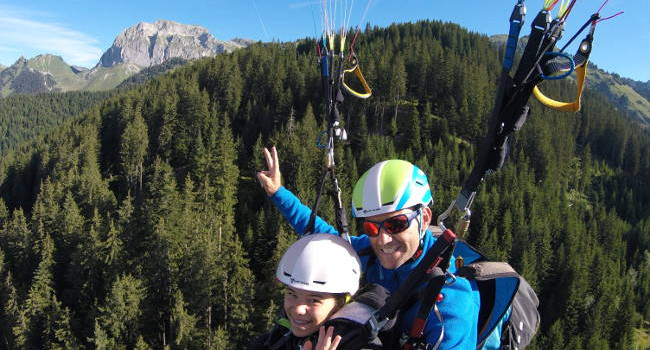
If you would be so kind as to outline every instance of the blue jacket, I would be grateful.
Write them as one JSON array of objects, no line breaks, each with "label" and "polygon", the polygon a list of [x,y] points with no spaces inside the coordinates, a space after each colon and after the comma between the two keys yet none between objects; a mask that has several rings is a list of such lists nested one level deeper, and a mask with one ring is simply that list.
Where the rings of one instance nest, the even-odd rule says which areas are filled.
[{"label": "blue jacket", "polygon": [[[463,278],[457,278],[454,284],[444,286],[442,290],[443,300],[437,303],[444,323],[444,336],[439,349],[461,349],[472,350],[476,348],[478,314],[480,305],[480,297],[476,284]],[[378,283],[391,292],[396,291],[434,243],[435,239],[428,230],[423,241],[423,254],[417,259],[392,270],[383,268],[373,254],[360,256],[366,283]],[[300,236],[304,233],[312,210],[301,203],[299,199],[285,188],[281,187],[271,198],[273,202]],[[436,344],[441,334],[442,325],[433,310],[428,317],[424,334],[430,344]],[[418,302],[409,309],[401,318],[402,332],[408,333],[420,303]],[[351,237],[352,245],[357,252],[366,251],[370,248],[369,238],[365,235]],[[337,230],[320,218],[316,218],[314,232],[338,234]],[[452,257],[450,272],[455,272],[454,256]]]}]

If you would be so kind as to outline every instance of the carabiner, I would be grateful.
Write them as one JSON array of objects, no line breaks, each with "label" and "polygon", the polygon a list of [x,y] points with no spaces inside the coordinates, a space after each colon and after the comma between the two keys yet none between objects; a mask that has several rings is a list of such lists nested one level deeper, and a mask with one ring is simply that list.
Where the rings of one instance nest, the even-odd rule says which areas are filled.
[{"label": "carabiner", "polygon": [[550,56],[561,57],[565,58],[570,62],[570,66],[568,70],[564,73],[557,76],[547,76],[542,73],[540,77],[545,80],[558,80],[563,79],[570,75],[574,72],[575,68],[575,63],[573,57],[572,58],[569,54],[562,52],[554,51],[552,52],[547,52],[543,55],[546,56]]}]

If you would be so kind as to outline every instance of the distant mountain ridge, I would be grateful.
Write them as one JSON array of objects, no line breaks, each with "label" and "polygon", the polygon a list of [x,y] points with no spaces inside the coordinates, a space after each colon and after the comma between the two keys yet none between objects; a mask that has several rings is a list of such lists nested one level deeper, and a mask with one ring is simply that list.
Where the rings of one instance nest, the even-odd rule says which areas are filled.
[{"label": "distant mountain ridge", "polygon": [[[68,65],[61,57],[48,54],[40,55],[28,60],[22,57],[9,67],[0,66],[0,97],[16,94],[26,94],[65,91],[101,91],[115,88],[127,79],[147,68],[155,67],[175,58],[187,61],[203,57],[209,57],[248,46],[254,41],[246,39],[217,40],[203,26],[183,24],[167,20],[158,20],[153,23],[141,22],[126,29],[116,37],[111,47],[106,50],[96,65],[92,69]],[[608,73],[591,64],[586,88],[597,91],[608,99],[619,109],[635,120],[645,125],[650,125],[650,82],[643,82],[621,77],[614,73]],[[150,77],[176,67],[177,63],[148,71],[133,81],[143,81],[145,77]],[[498,45],[504,45],[507,35],[496,35],[489,38]],[[526,36],[519,41],[520,48],[526,43]]]},{"label": "distant mountain ridge", "polygon": [[64,91],[99,91],[113,89],[126,79],[146,68],[159,65],[173,58],[179,58],[187,61],[204,57],[210,57],[221,53],[228,52],[250,45],[254,41],[239,38],[228,41],[218,40],[211,35],[206,28],[196,25],[188,25],[166,20],[159,20],[153,23],[142,22],[126,29],[116,37],[111,47],[106,50],[95,67],[91,69],[68,65],[61,57],[48,54],[40,55],[28,60],[22,57],[9,67],[0,68],[0,97],[16,94],[23,94]]},{"label": "distant mountain ridge", "polygon": [[13,93],[28,94],[40,93],[44,92],[59,91],[55,88],[56,82],[50,74],[40,72],[34,69],[29,66],[29,61],[21,56],[13,65],[0,71],[0,95],[6,96]]},{"label": "distant mountain ridge", "polygon": [[622,78],[616,74],[608,73],[594,65],[589,65],[587,88],[592,89],[606,97],[609,101],[621,111],[628,115],[632,119],[637,121],[647,126],[650,126],[650,81],[644,83],[627,78]]}]

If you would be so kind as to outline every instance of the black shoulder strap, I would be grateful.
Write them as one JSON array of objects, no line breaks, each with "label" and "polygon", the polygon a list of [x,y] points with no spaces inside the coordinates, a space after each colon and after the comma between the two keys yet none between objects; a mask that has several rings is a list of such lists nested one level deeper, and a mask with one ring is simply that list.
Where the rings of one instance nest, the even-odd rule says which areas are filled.
[{"label": "black shoulder strap", "polygon": [[[431,311],[433,309],[439,320],[441,325],[441,331],[435,344],[429,344],[432,349],[437,349],[443,340],[444,334],[444,321],[435,304],[438,300],[438,296],[445,284],[446,276],[445,272],[441,267],[436,267],[427,273],[429,281],[421,294],[421,303],[408,335],[406,342],[402,348],[406,350],[417,349],[427,346],[427,340],[423,333]],[[448,267],[450,251],[444,258]]]}]

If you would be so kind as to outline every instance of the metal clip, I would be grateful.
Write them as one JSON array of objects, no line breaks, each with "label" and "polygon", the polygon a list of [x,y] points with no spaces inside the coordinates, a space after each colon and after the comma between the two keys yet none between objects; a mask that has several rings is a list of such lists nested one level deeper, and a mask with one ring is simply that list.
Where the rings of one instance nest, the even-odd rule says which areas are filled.
[{"label": "metal clip", "polygon": [[[456,281],[456,276],[452,273],[448,271],[446,273],[447,280],[446,278],[445,285],[450,286],[448,285],[453,285]],[[448,279],[450,278],[451,280]]]}]

